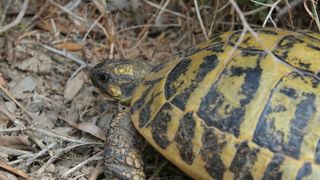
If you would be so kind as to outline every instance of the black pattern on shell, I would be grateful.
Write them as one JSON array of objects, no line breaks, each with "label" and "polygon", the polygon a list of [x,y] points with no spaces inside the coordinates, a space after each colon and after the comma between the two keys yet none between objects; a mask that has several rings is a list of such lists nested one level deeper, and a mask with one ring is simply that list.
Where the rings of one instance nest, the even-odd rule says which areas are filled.
[{"label": "black pattern on shell", "polygon": [[221,157],[221,153],[227,142],[222,139],[214,134],[214,132],[213,127],[209,129],[205,128],[205,132],[203,133],[202,140],[202,147],[200,151],[200,154],[202,158],[205,163],[205,167],[204,167],[210,176],[215,179],[222,179],[224,174],[226,170],[226,167]]},{"label": "black pattern on shell", "polygon": [[[257,65],[253,68],[245,68],[232,66],[224,70],[218,79],[211,87],[209,91],[202,99],[198,112],[198,116],[202,118],[208,126],[215,127],[225,132],[230,132],[236,136],[239,136],[240,132],[240,126],[244,118],[245,112],[245,106],[250,103],[254,96],[260,84],[260,79],[262,72],[260,65],[261,60],[265,56],[262,54],[258,54]],[[232,107],[231,104],[225,105],[225,115],[221,115],[219,112],[219,108],[223,108],[222,107],[226,101],[225,97],[223,93],[217,90],[219,84],[224,78],[232,76],[244,76],[244,82],[241,87],[239,94],[244,97],[240,101],[241,107]],[[247,56],[257,56],[256,52],[252,54],[247,52],[244,54]]]},{"label": "black pattern on shell", "polygon": [[[314,115],[316,111],[315,102],[315,95],[311,93],[307,93],[301,92],[299,93],[302,98],[302,100],[298,102],[297,96],[298,92],[291,87],[281,86],[283,80],[281,79],[276,86],[269,97],[269,101],[266,105],[260,117],[254,133],[253,141],[259,145],[265,147],[269,148],[273,152],[285,153],[285,154],[294,158],[299,159],[301,146],[305,134],[304,130],[308,124],[310,120]],[[268,119],[269,114],[280,112],[276,109],[273,109],[270,103],[275,96],[278,92],[284,94],[293,101],[297,101],[297,104],[294,116],[294,118],[290,120],[290,130],[289,134],[285,134],[281,129],[276,129],[275,122],[276,119]],[[302,78],[299,74],[293,73],[290,75],[297,78]],[[284,136],[289,136],[289,141],[287,142],[284,141]]]},{"label": "black pattern on shell", "polygon": [[234,176],[240,179],[252,180],[254,179],[251,173],[251,169],[254,165],[254,164],[257,159],[257,155],[259,151],[259,149],[250,149],[249,145],[248,147],[248,142],[245,141],[238,145],[236,154],[233,160],[229,169],[236,175]]},{"label": "black pattern on shell", "polygon": [[176,143],[180,153],[181,159],[186,162],[186,163],[191,165],[192,164],[195,157],[195,155],[193,151],[193,146],[192,139],[194,138],[195,132],[195,128],[196,124],[195,119],[192,112],[187,112],[180,121],[178,130],[174,139]]},{"label": "black pattern on shell", "polygon": [[263,180],[276,180],[281,179],[282,175],[281,166],[284,160],[284,157],[281,155],[275,154],[272,159],[270,163],[268,164],[267,168],[264,173]]},{"label": "black pattern on shell", "polygon": [[152,128],[151,129],[152,136],[157,145],[163,149],[167,148],[167,146],[171,143],[168,138],[167,136],[168,126],[173,117],[171,117],[170,112],[172,109],[173,108],[171,104],[167,103],[165,103],[161,108],[155,117],[148,126]]}]

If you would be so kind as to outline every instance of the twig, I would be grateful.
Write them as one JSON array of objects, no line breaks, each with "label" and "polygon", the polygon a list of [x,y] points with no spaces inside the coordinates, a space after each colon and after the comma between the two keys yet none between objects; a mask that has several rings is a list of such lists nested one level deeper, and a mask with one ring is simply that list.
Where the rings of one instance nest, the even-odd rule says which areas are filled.
[{"label": "twig", "polygon": [[[162,10],[164,11],[180,17],[186,19],[188,19],[188,17],[180,13],[175,12],[167,9]],[[149,5],[157,8],[159,9],[163,8],[161,6],[150,1],[146,0],[143,1],[148,4],[149,4]]]},{"label": "twig", "polygon": [[246,12],[243,12],[244,16],[248,16],[253,15],[263,10],[268,8],[268,6],[261,6],[257,8]]},{"label": "twig", "polygon": [[29,180],[29,176],[24,172],[21,170],[17,168],[14,168],[2,162],[0,162],[0,167],[1,169],[5,169],[5,170],[10,172],[11,173],[18,175],[23,178],[27,180]]},{"label": "twig", "polygon": [[196,11],[197,17],[199,21],[200,26],[204,35],[207,41],[208,39],[209,41],[209,38],[204,26],[201,16],[199,9],[197,0],[194,0],[195,9]]},{"label": "twig", "polygon": [[0,20],[0,26],[2,26],[4,21],[5,21],[7,12],[9,8],[12,4],[12,0],[7,0],[6,4],[5,2],[5,7],[3,9],[2,14]]},{"label": "twig", "polygon": [[51,164],[56,160],[62,156],[66,153],[78,147],[86,145],[91,145],[95,143],[82,143],[84,144],[79,144],[72,146],[67,147],[62,149],[59,149],[56,154],[49,159],[41,168],[36,171],[37,176],[38,175],[41,175],[47,167]]},{"label": "twig", "polygon": [[[26,126],[16,118],[7,111],[0,106],[0,112],[2,113],[9,118],[11,122],[12,122],[18,127],[24,129],[26,129]],[[43,144],[44,143],[40,140],[33,134],[29,131],[25,131],[25,132],[35,144],[42,149],[46,149],[47,147]],[[3,87],[0,84],[0,86],[2,89]],[[50,154],[51,156],[51,151]]]},{"label": "twig", "polygon": [[159,25],[155,24],[145,24],[141,25],[137,25],[122,29],[119,31],[118,32],[118,33],[122,33],[126,31],[133,30],[138,28],[153,27],[181,27],[181,24],[157,24]]},{"label": "twig", "polygon": [[101,14],[92,24],[82,39],[83,43],[84,42],[91,31],[94,27],[94,26],[98,24],[98,22],[104,15],[105,14]]},{"label": "twig", "polygon": [[60,135],[56,133],[55,133],[45,130],[37,128],[30,128],[31,130],[36,131],[39,133],[45,134],[45,135],[61,139],[65,141],[76,143],[94,143],[92,142],[87,142],[80,140],[74,139]]},{"label": "twig", "polygon": [[62,178],[66,178],[69,177],[70,174],[82,167],[92,161],[102,160],[103,158],[102,154],[103,152],[104,151],[100,152],[89,158],[82,162],[70,169],[62,175]]},{"label": "twig", "polygon": [[231,58],[237,49],[237,48],[242,42],[244,38],[247,31],[247,27],[244,27],[239,37],[239,38],[234,46],[228,54],[227,58],[226,58],[227,60],[224,65],[226,65],[227,62],[230,62],[228,61],[232,59]]},{"label": "twig", "polygon": [[24,131],[28,129],[26,128],[15,127],[13,128],[5,128],[7,129],[0,128],[0,133],[6,133],[11,132]]},{"label": "twig", "polygon": [[64,8],[70,11],[71,11],[75,8],[79,6],[78,5],[81,3],[81,0],[71,0],[73,1],[69,1],[65,6],[64,4]]},{"label": "twig", "polygon": [[103,162],[101,161],[99,161],[94,169],[94,171],[92,172],[90,177],[89,180],[97,180],[99,175],[103,172],[102,171],[103,167],[102,169]]},{"label": "twig", "polygon": [[15,149],[2,146],[0,146],[0,152],[3,153],[11,155],[18,156],[29,154],[32,154],[32,152],[28,151]]},{"label": "twig", "polygon": [[[109,23],[111,24],[109,29],[112,29],[109,31],[111,31],[110,33],[112,38],[109,39],[111,39],[109,54],[109,59],[114,59],[114,57],[115,45],[118,44],[118,40],[115,34],[115,30],[113,20],[109,20],[111,21]],[[122,53],[123,56],[126,53]],[[122,45],[119,45],[119,49],[121,46]]]},{"label": "twig", "polygon": [[33,156],[28,159],[27,158],[27,163],[26,163],[28,167],[31,163],[32,163],[38,158],[42,156],[52,148],[57,145],[57,142],[55,142],[53,143],[48,145],[46,149],[43,149],[37,153]]},{"label": "twig", "polygon": [[277,26],[273,20],[271,16],[272,16],[272,13],[273,11],[276,7],[281,1],[282,0],[277,0],[276,2],[272,4],[267,16],[266,17],[264,21],[262,26],[265,27],[267,22],[268,22],[268,20],[269,18],[272,23],[273,23],[274,27],[278,27]]},{"label": "twig", "polygon": [[40,8],[33,17],[32,16],[31,23],[30,24],[35,22],[46,9],[47,11],[48,6],[49,8],[50,2],[47,0],[46,0],[44,4],[42,4]]},{"label": "twig", "polygon": [[127,51],[127,52],[131,52],[132,51],[136,49],[134,48],[137,48],[146,37],[147,37],[148,33],[144,33],[142,37],[141,36],[141,40],[140,38],[139,40],[133,47],[128,50]]},{"label": "twig", "polygon": [[49,0],[50,2],[64,11],[73,17],[83,22],[87,23],[87,20],[81,17],[76,15],[73,13],[68,9],[53,1],[54,0]]},{"label": "twig", "polygon": [[304,5],[305,9],[307,12],[316,23],[318,30],[320,30],[320,23],[319,18],[317,12],[316,5],[314,4],[318,3],[312,0],[310,1],[312,6],[311,9],[313,10],[310,10],[307,4],[307,1],[309,0],[304,0]]},{"label": "twig", "polygon": [[[10,99],[20,108],[21,108],[24,113],[28,116],[29,116],[29,118],[33,119],[32,115],[15,99],[9,92],[9,91],[5,89],[1,84],[0,86],[0,90]],[[22,122],[21,124],[23,125]]]},{"label": "twig", "polygon": [[166,0],[166,1],[162,7],[161,5],[161,8],[157,16],[156,15],[155,24],[162,24],[160,22],[160,18],[164,12],[167,6],[169,5],[170,1],[171,0]]},{"label": "twig", "polygon": [[213,35],[211,34],[213,31],[215,23],[216,25],[216,20],[218,12],[218,10],[220,2],[221,1],[217,0],[215,2],[215,9],[213,11],[213,15],[209,30],[208,36],[210,37]]},{"label": "twig", "polygon": [[70,59],[77,63],[77,64],[81,66],[85,66],[86,68],[87,64],[84,61],[74,56],[70,53],[66,51],[60,50],[44,44],[40,43],[38,44],[40,45],[46,49],[62,56]]},{"label": "twig", "polygon": [[302,0],[293,0],[289,5],[284,7],[283,9],[279,10],[276,16],[276,20],[288,12],[289,12],[290,9],[295,7],[302,3],[304,1]]},{"label": "twig", "polygon": [[2,33],[19,24],[24,16],[28,6],[29,0],[25,0],[21,6],[21,9],[18,15],[14,21],[4,26],[0,27],[0,33]]},{"label": "twig", "polygon": [[163,168],[168,164],[168,160],[165,159],[161,161],[155,169],[154,171],[153,169],[153,174],[151,176],[148,180],[151,180],[156,179],[157,175],[158,177],[160,173]]},{"label": "twig", "polygon": [[13,165],[21,163],[21,162],[25,160],[22,159],[18,159],[13,161],[8,162],[8,165]]}]

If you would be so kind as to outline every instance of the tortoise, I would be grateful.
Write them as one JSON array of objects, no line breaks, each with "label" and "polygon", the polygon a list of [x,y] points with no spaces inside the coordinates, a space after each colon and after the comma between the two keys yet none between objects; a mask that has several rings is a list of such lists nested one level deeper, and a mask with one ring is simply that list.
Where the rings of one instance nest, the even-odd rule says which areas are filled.
[{"label": "tortoise", "polygon": [[112,132],[109,141],[112,148],[106,149],[106,175],[123,179],[144,179],[139,144],[131,141],[139,140],[134,132],[134,128],[158,151],[166,158],[194,179],[320,179],[320,34],[308,31],[297,31],[269,28],[256,29],[258,39],[247,31],[240,42],[242,31],[232,31],[226,32],[210,40],[181,52],[155,66],[142,61],[120,59],[106,61],[95,66],[89,73],[93,84],[106,94],[129,106],[129,110],[116,117],[112,127],[117,127]]}]

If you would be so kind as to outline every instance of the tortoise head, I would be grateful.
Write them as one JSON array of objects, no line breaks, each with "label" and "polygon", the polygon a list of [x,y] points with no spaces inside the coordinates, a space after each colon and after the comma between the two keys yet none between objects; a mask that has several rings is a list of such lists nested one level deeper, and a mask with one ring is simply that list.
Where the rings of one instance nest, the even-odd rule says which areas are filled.
[{"label": "tortoise head", "polygon": [[96,87],[103,93],[118,101],[123,104],[127,105],[130,104],[131,99],[133,94],[136,87],[139,83],[146,75],[150,73],[152,67],[146,63],[141,61],[137,61],[122,59],[113,59],[115,60],[110,60],[103,63],[100,63],[94,66],[90,71],[90,77],[93,84]]}]

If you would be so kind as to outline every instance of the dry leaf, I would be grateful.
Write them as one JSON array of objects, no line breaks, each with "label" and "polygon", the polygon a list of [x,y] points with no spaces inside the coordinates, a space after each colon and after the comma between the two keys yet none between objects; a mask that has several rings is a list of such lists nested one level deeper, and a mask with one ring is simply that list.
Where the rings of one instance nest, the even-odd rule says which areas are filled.
[{"label": "dry leaf", "polygon": [[64,99],[68,100],[66,101],[71,101],[81,89],[84,84],[84,74],[81,70],[74,78],[68,80],[68,81],[64,90]]},{"label": "dry leaf", "polygon": [[83,49],[84,45],[84,44],[73,42],[65,42],[57,44],[54,46],[59,49],[70,51],[78,51]]},{"label": "dry leaf", "polygon": [[28,71],[38,73],[48,73],[51,71],[52,65],[52,58],[42,53],[37,53],[37,54],[31,57],[24,60],[20,63],[17,64],[17,68],[24,71]]},{"label": "dry leaf", "polygon": [[106,140],[106,137],[103,130],[97,126],[93,124],[85,122],[80,122],[82,123],[76,123],[74,127],[76,127],[78,129],[88,133],[104,141]]},{"label": "dry leaf", "polygon": [[0,136],[0,138],[1,146],[2,146],[15,149],[24,150],[29,150],[31,145],[31,144],[28,139],[28,136],[24,135],[20,135],[18,136]]},{"label": "dry leaf", "polygon": [[80,130],[88,133],[104,141],[106,140],[106,137],[104,131],[99,127],[91,123],[83,122],[78,123],[70,121],[62,117],[59,117],[68,123],[70,125]]},{"label": "dry leaf", "polygon": [[6,128],[7,127],[9,122],[10,122],[10,119],[4,115],[2,114],[0,114],[0,128]]},{"label": "dry leaf", "polygon": [[4,78],[0,72],[0,86],[5,86],[6,82]]},{"label": "dry leaf", "polygon": [[35,89],[37,84],[36,79],[32,76],[27,76],[16,84],[10,91],[13,96],[20,99],[24,92],[31,92]]}]

